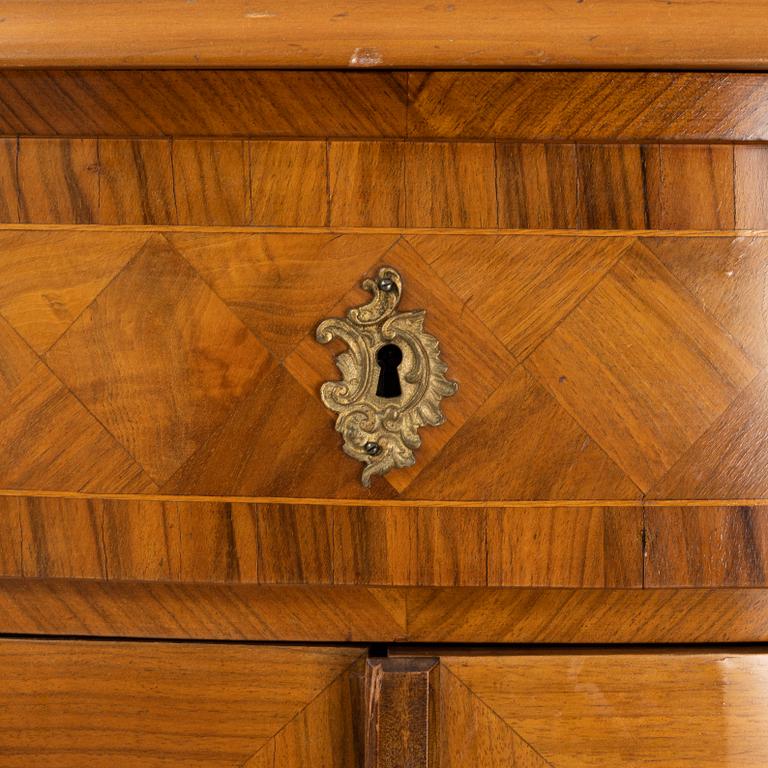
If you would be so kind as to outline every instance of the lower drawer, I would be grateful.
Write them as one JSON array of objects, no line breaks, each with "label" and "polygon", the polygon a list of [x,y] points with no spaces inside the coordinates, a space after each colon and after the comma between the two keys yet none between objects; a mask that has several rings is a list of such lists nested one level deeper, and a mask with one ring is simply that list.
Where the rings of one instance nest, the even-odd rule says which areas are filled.
[{"label": "lower drawer", "polygon": [[358,705],[352,695],[365,669],[363,648],[306,647],[184,643],[7,640],[0,643],[0,766],[75,768],[142,766],[308,766],[354,766],[360,751],[356,737]]},{"label": "lower drawer", "polygon": [[457,652],[394,650],[386,657],[370,657],[367,648],[353,647],[48,640],[6,640],[0,642],[0,766],[111,766],[247,766],[253,768],[578,768],[633,766],[640,768],[763,768],[768,762],[768,654],[750,650],[501,652],[485,649]]}]

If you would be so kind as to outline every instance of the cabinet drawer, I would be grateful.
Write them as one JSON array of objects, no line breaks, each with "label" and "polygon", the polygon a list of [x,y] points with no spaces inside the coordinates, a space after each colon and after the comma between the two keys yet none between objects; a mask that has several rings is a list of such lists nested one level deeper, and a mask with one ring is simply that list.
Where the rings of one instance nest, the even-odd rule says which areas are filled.
[{"label": "cabinet drawer", "polygon": [[414,657],[407,648],[394,649],[388,657],[369,657],[365,648],[49,640],[2,640],[0,650],[0,766],[247,766],[251,768],[399,768],[530,766],[584,767],[759,768],[767,762],[765,679],[768,661],[763,653],[733,647],[728,650],[500,652],[431,649]]},{"label": "cabinet drawer", "polygon": [[[358,687],[364,671],[364,649],[351,648],[129,642],[4,640],[0,644],[0,766],[55,766],[59,768],[100,766],[308,766],[352,768],[358,764]],[[275,750],[283,757],[272,763]]]},{"label": "cabinet drawer", "polygon": [[[638,501],[642,498],[761,498],[766,492],[760,445],[766,340],[759,318],[762,295],[751,287],[765,259],[764,239],[566,235],[351,234],[139,232],[9,231],[0,234],[0,336],[6,397],[0,406],[0,486],[10,490],[237,498],[477,501]],[[332,350],[315,341],[315,328],[324,317],[338,317],[367,299],[358,284],[384,263],[395,267],[403,277],[402,310],[426,309],[426,330],[438,338],[448,377],[459,384],[457,393],[441,401],[445,424],[422,427],[415,465],[375,477],[369,490],[360,483],[361,462],[344,455],[332,412],[320,400],[321,383],[340,379]]]}]

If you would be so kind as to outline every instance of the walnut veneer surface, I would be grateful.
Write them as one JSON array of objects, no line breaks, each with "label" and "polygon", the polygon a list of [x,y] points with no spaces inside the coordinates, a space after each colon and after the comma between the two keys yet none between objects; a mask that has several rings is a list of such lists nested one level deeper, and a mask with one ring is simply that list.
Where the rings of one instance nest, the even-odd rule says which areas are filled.
[{"label": "walnut veneer surface", "polygon": [[[2,632],[292,641],[621,642],[748,641],[765,639],[768,337],[765,319],[768,208],[765,115],[768,80],[760,74],[637,72],[351,72],[3,70],[0,77],[0,626]],[[337,375],[332,352],[313,340],[316,322],[361,301],[360,280],[384,263],[404,274],[404,308],[422,308],[460,391],[444,401],[446,424],[423,430],[416,465],[361,488],[358,463],[346,457],[317,387]]]}]

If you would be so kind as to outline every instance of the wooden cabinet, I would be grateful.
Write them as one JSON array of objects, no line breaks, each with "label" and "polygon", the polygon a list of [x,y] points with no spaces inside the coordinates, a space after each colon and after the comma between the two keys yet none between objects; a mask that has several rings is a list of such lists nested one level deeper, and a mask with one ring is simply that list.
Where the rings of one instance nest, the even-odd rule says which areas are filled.
[{"label": "wooden cabinet", "polygon": [[[487,18],[470,23],[482,44],[465,35],[434,47],[434,66],[586,65],[583,70],[429,69],[400,29],[362,49],[348,34],[371,9],[322,9],[317,29],[336,29],[316,58],[290,3],[280,13],[222,3],[209,46],[195,43],[212,12],[189,3],[166,25],[173,2],[157,2],[163,45],[142,24],[113,25],[120,3],[73,27],[89,4],[62,4],[34,21],[20,11],[0,20],[11,42],[0,56],[0,251],[0,766],[248,766],[252,768],[588,768],[600,766],[742,768],[768,764],[761,687],[768,628],[768,336],[765,305],[768,268],[768,77],[733,53],[754,51],[755,3],[744,3],[727,39],[697,49],[719,3],[670,5],[663,23],[699,8],[676,57],[652,34],[641,49],[593,3],[562,5],[558,24],[536,25],[531,3],[522,3],[507,35],[552,32],[561,44],[496,51]],[[388,266],[402,276],[399,310],[422,310],[457,392],[442,399],[443,424],[421,428],[414,462],[361,484],[361,463],[345,454],[320,385],[341,378],[334,359],[345,345],[317,343],[317,324],[369,299],[362,283]],[[440,4],[401,13],[438,37],[467,23],[467,9]],[[50,27],[71,58],[53,62],[49,43],[14,39]],[[604,24],[587,43],[564,20]],[[639,30],[660,12],[626,8]],[[87,28],[99,39],[89,59],[80,30]]]},{"label": "wooden cabinet", "polygon": [[243,766],[250,768],[397,768],[431,768],[520,766],[570,768],[613,765],[640,768],[661,764],[682,768],[757,768],[767,761],[765,678],[768,663],[764,654],[753,649],[628,650],[445,651],[411,657],[396,649],[389,658],[369,657],[365,647],[347,647],[19,639],[0,642],[0,763],[4,766]]}]

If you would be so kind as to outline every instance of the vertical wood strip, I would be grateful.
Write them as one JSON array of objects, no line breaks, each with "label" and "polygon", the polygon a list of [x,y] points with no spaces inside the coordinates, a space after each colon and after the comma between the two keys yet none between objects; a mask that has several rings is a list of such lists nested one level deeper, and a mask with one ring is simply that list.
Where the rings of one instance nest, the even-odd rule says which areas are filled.
[{"label": "vertical wood strip", "polygon": [[259,505],[256,510],[259,547],[258,556],[259,582],[264,583],[284,584],[289,583],[312,584],[333,583],[332,551],[333,547],[332,518],[327,508],[316,506]]},{"label": "vertical wood strip", "polygon": [[89,224],[95,220],[98,208],[99,182],[97,139],[20,139],[18,150],[19,216],[21,223],[50,224]]},{"label": "vertical wood strip", "polygon": [[253,508],[247,504],[208,503],[178,502],[177,507],[180,552],[179,557],[180,579],[187,581],[256,583],[258,574],[257,531]]},{"label": "vertical wood strip", "polygon": [[174,140],[172,148],[174,180],[178,220],[180,225],[206,225],[235,226],[247,224],[250,219],[250,200],[244,142],[235,140],[183,140]]},{"label": "vertical wood strip", "polygon": [[252,208],[252,223],[261,226],[326,226],[328,222],[328,194],[326,141],[252,141],[248,143],[249,153],[250,177]]},{"label": "vertical wood strip", "polygon": [[413,227],[441,227],[492,228],[497,226],[497,212],[494,144],[488,143],[409,142],[406,146],[406,225]]},{"label": "vertical wood strip", "polygon": [[640,508],[564,507],[543,508],[528,507],[524,508],[493,508],[488,510],[488,586],[598,588],[613,587],[638,588],[642,586],[642,513]]},{"label": "vertical wood strip", "polygon": [[403,142],[346,142],[330,142],[329,147],[331,224],[335,226],[363,226],[400,227],[405,225],[405,151]]},{"label": "vertical wood strip", "polygon": [[333,513],[333,526],[334,546],[333,550],[334,584],[407,585],[415,583],[418,559],[416,528],[416,517],[413,509],[400,507],[336,507]]},{"label": "vertical wood strip", "polygon": [[499,226],[503,228],[562,229],[575,228],[578,224],[578,199],[575,146],[571,144],[519,143],[499,143],[496,148],[499,209]]},{"label": "vertical wood strip", "polygon": [[104,546],[107,569],[107,578],[114,580],[132,580],[153,581],[176,580],[180,577],[178,519],[175,502],[133,501],[103,500],[102,505]]},{"label": "vertical wood strip", "polygon": [[579,188],[579,224],[582,229],[644,229],[647,225],[643,166],[640,145],[603,145],[578,145],[577,157]]},{"label": "vertical wood strip", "polygon": [[735,211],[735,227],[747,229],[768,229],[768,146],[755,146],[739,145],[734,147]]},{"label": "vertical wood strip", "polygon": [[484,509],[441,507],[425,507],[417,510],[418,542],[418,557],[417,584],[435,586],[481,586],[486,584],[486,513]]},{"label": "vertical wood strip", "polygon": [[660,149],[660,220],[650,222],[650,227],[665,229],[702,229],[706,230],[731,229],[735,226],[734,197],[734,147],[727,145],[662,145]]},{"label": "vertical wood strip", "polygon": [[439,662],[435,659],[426,657],[420,658],[394,657],[368,660],[365,690],[366,716],[366,731],[364,768],[438,768],[439,728]]},{"label": "vertical wood strip", "polygon": [[711,587],[718,588],[735,587],[764,588],[768,586],[768,507],[650,507],[646,509],[647,533],[646,586],[654,588],[667,587]]},{"label": "vertical wood strip", "polygon": [[0,497],[0,577],[23,577],[23,560],[21,518],[23,503],[21,499],[14,497]]},{"label": "vertical wood strip", "polygon": [[16,138],[1,138],[0,143],[0,223],[19,223],[18,179],[17,174],[18,142]]},{"label": "vertical wood strip", "polygon": [[102,539],[102,509],[99,501],[29,497],[22,501],[21,519],[23,572],[26,578],[46,578],[105,579],[107,574],[106,560]]},{"label": "vertical wood strip", "polygon": [[176,207],[174,197],[173,167],[170,140],[147,140],[99,139],[100,188],[98,224],[141,224],[172,225],[177,223]]}]

